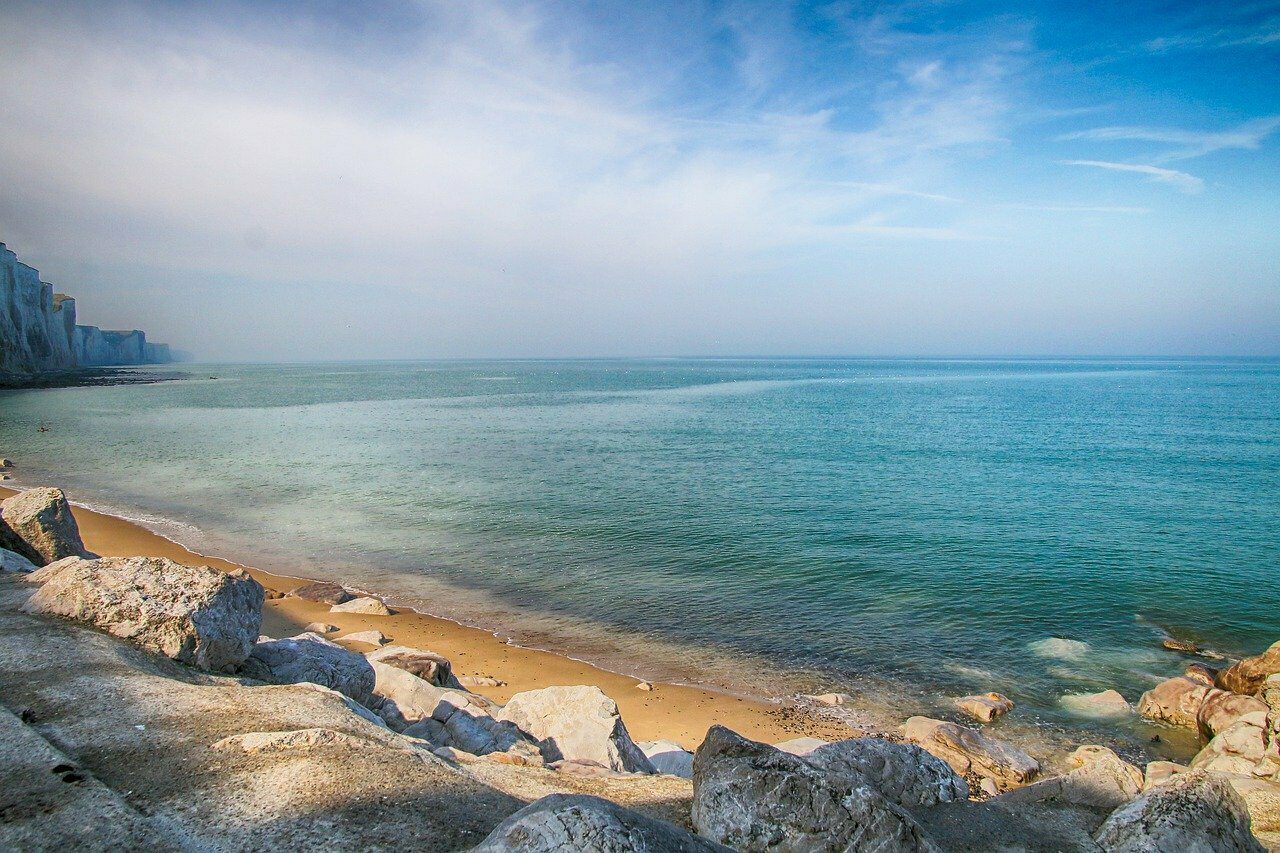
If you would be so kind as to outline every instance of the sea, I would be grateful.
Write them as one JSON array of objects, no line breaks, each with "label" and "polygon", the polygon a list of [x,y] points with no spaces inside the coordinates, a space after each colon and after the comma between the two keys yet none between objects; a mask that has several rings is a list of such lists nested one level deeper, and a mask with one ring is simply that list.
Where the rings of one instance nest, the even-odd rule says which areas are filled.
[{"label": "sea", "polygon": [[[514,643],[555,650],[639,677],[693,683],[773,699],[807,693],[848,692],[850,722],[888,721],[913,713],[952,714],[951,697],[994,689],[1018,703],[1009,725],[1120,739],[1154,736],[1131,718],[1092,718],[1069,697],[1115,688],[1129,700],[1189,664],[1256,653],[1280,638],[1280,361],[1253,359],[736,359],[424,361],[183,366],[190,379],[152,384],[0,392],[0,454],[16,460],[13,485],[59,484],[79,503],[128,517],[194,549],[292,575],[336,580],[430,613],[491,630]],[[1194,642],[1204,653],[1192,656],[1162,647],[1166,637]]]}]

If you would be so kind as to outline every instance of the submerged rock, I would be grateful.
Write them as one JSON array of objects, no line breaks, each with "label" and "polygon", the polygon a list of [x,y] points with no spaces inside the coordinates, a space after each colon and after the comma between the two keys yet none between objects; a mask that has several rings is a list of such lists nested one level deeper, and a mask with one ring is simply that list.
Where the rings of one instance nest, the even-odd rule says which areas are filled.
[{"label": "submerged rock", "polygon": [[1096,841],[1107,853],[1155,853],[1159,851],[1177,851],[1181,853],[1262,853],[1263,848],[1253,836],[1246,804],[1224,778],[1195,771],[1176,776],[1166,783],[1153,788],[1131,803],[1115,811],[1097,832]]},{"label": "submerged rock", "polygon": [[1121,717],[1133,714],[1134,710],[1127,700],[1117,691],[1111,689],[1091,694],[1070,694],[1060,697],[1059,702],[1060,706],[1072,713],[1082,716],[1098,718]]},{"label": "submerged rock", "polygon": [[312,633],[305,633],[289,638],[263,641],[256,644],[241,670],[243,675],[262,681],[278,684],[309,682],[335,690],[366,706],[371,698],[375,680],[373,668],[364,657]]},{"label": "submerged rock", "polygon": [[615,702],[594,686],[570,687],[552,687],[519,693],[512,697],[498,715],[498,719],[510,721],[540,744],[547,762],[563,758],[594,760],[616,771],[654,773],[654,767],[628,734]]},{"label": "submerged rock", "polygon": [[316,603],[335,605],[351,600],[353,596],[345,588],[338,584],[330,582],[315,582],[296,588],[289,593],[291,596]]},{"label": "submerged rock", "polygon": [[994,692],[984,694],[967,696],[956,699],[955,704],[961,711],[982,722],[990,722],[1012,711],[1015,706],[1012,700],[1002,694]]},{"label": "submerged rock", "polygon": [[692,819],[698,834],[742,851],[844,851],[867,850],[901,851],[934,850],[915,820],[885,798],[857,773],[825,771],[796,756],[744,738],[721,726],[713,726],[694,758]]},{"label": "submerged rock", "polygon": [[877,738],[866,737],[839,741],[821,746],[803,758],[810,764],[831,773],[857,774],[871,784],[886,800],[906,808],[931,807],[941,803],[967,800],[969,792],[967,783],[948,764],[916,745],[896,743]]},{"label": "submerged rock", "polygon": [[231,672],[246,659],[260,630],[263,587],[241,569],[228,574],[207,566],[189,567],[164,558],[131,557],[68,561],[34,593],[23,608],[29,612],[50,614],[83,621],[181,662],[211,671]]},{"label": "submerged rock", "polygon": [[586,853],[706,853],[728,849],[691,834],[683,828],[645,816],[604,799],[585,795],[553,794],[534,802],[512,815],[496,827],[472,852],[477,853],[557,853],[561,851],[582,851]]},{"label": "submerged rock", "polygon": [[1246,695],[1253,695],[1259,692],[1268,676],[1280,672],[1280,640],[1260,654],[1242,659],[1219,674],[1216,681],[1216,687],[1235,693]]},{"label": "submerged rock", "polygon": [[64,493],[57,488],[38,488],[24,491],[0,502],[0,546],[13,551],[42,566],[68,556],[93,557],[84,547],[76,521]]},{"label": "submerged rock", "polygon": [[1035,759],[1010,744],[991,738],[975,730],[953,723],[917,716],[907,720],[903,727],[904,737],[947,763],[962,776],[973,774],[994,779],[1002,790],[1026,783],[1039,773],[1039,764]]}]

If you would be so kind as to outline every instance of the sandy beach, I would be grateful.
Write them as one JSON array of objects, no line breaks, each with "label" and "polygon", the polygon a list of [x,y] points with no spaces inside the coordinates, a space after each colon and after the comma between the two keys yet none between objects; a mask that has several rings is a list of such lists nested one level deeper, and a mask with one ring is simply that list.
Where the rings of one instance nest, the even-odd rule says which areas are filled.
[{"label": "sandy beach", "polygon": [[[377,628],[395,644],[433,650],[451,659],[456,675],[491,676],[506,683],[502,686],[470,688],[501,702],[522,691],[555,685],[595,684],[617,702],[631,735],[637,740],[669,739],[691,750],[697,747],[712,724],[722,724],[756,740],[775,742],[806,735],[834,740],[857,734],[841,722],[816,718],[804,710],[690,686],[656,683],[652,692],[639,689],[637,680],[562,655],[511,645],[488,632],[417,612],[401,610],[388,617],[330,613],[328,606],[288,596],[265,602],[262,631],[272,637],[296,635],[310,622],[324,621],[341,629],[331,637],[341,644],[344,634]],[[308,582],[196,553],[131,521],[77,506],[75,513],[86,547],[103,556],[161,556],[189,565],[208,565],[227,571],[243,567],[268,589],[286,593]],[[363,653],[373,647],[356,642],[350,647]],[[0,499],[16,493],[13,489],[0,488]]]}]

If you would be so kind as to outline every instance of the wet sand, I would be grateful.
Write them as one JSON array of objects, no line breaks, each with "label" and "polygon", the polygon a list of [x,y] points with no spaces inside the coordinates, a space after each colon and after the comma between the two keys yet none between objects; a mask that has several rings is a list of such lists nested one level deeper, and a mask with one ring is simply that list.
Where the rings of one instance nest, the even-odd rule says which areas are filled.
[{"label": "wet sand", "polygon": [[[860,734],[841,722],[821,718],[800,707],[773,704],[697,687],[659,683],[649,693],[638,688],[638,680],[551,652],[513,646],[485,631],[405,609],[385,617],[330,613],[328,606],[286,596],[265,602],[262,633],[275,637],[291,636],[311,622],[324,622],[340,627],[340,631],[326,636],[340,643],[346,633],[376,628],[396,644],[432,650],[449,658],[458,676],[490,676],[506,682],[505,686],[469,688],[502,703],[518,692],[555,685],[596,685],[617,702],[629,731],[635,740],[667,739],[693,750],[712,724],[721,724],[757,741],[776,742],[806,735],[832,740]],[[132,522],[77,506],[73,509],[87,549],[104,556],[161,556],[189,565],[209,565],[228,572],[242,565],[191,551]],[[268,589],[286,593],[308,581],[244,567]],[[353,642],[349,647],[363,653],[372,646]],[[0,499],[15,494],[14,490],[0,487]]]}]

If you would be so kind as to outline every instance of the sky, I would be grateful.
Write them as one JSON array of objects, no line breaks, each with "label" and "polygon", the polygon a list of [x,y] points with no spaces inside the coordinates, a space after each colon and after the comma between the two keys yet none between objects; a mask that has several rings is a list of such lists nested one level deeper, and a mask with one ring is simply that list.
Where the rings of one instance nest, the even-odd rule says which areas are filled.
[{"label": "sky", "polygon": [[1228,2],[617,2],[22,2],[0,4],[0,240],[77,302],[81,322],[138,329],[210,360],[709,355],[1280,355],[1280,0]]}]

